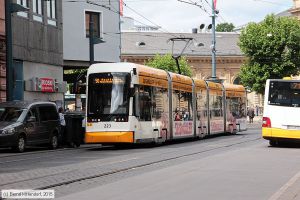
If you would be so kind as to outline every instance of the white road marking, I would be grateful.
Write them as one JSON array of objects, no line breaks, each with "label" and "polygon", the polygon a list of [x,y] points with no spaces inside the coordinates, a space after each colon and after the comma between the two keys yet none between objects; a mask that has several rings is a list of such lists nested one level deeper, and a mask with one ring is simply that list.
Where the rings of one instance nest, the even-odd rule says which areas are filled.
[{"label": "white road marking", "polygon": [[278,200],[289,188],[290,187],[299,179],[300,179],[300,171],[295,175],[284,185],[274,194],[268,199],[270,200]]}]

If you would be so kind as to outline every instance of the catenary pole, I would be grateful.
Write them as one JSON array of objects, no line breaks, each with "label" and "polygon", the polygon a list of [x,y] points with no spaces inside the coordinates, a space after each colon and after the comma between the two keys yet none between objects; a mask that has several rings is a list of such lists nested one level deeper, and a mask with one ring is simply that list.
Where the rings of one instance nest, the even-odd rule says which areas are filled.
[{"label": "catenary pole", "polygon": [[215,25],[216,11],[215,2],[216,1],[212,0],[212,44],[211,48],[212,52],[212,74],[211,78],[212,80],[216,80],[216,38]]}]

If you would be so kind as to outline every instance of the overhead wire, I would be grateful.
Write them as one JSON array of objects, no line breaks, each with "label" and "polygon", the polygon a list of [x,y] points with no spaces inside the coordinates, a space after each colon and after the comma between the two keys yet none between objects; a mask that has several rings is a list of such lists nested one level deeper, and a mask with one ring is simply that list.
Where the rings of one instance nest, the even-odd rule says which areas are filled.
[{"label": "overhead wire", "polygon": [[[94,1],[88,0],[66,0],[66,2],[86,2],[93,5],[101,7],[117,14],[120,15],[120,12],[111,4],[108,5],[111,7],[107,7],[109,6],[101,4],[95,2],[98,0],[92,0]],[[144,16],[138,12],[134,9],[123,2],[123,5],[144,19],[158,27],[162,27],[161,26]],[[173,37],[185,37],[181,35],[179,35],[174,34],[163,28],[160,29],[163,29],[158,31],[158,32],[163,33],[165,33]],[[104,32],[103,33],[103,34],[111,37],[117,37],[114,35],[121,34],[123,33]],[[149,34],[147,35],[145,34],[142,36],[147,37],[164,37],[170,39],[169,37],[158,35],[154,36]],[[146,44],[154,49],[151,50],[162,50],[169,51],[169,49],[160,49],[154,46],[153,46]],[[134,20],[137,22],[146,26],[148,26],[148,24],[146,24],[137,20]],[[197,52],[197,50],[192,50],[189,44],[188,49],[192,52]],[[110,1],[100,1],[103,2],[115,2],[112,0]],[[205,8],[203,9],[205,10],[201,9],[208,14],[209,14]],[[176,48],[175,50],[179,50],[178,51],[180,50]],[[133,42],[137,42],[135,41],[130,41]],[[194,38],[196,41],[196,42],[198,41]],[[188,1],[192,2],[191,0]],[[207,0],[206,1],[208,4]],[[119,1],[114,1],[117,2]]]}]

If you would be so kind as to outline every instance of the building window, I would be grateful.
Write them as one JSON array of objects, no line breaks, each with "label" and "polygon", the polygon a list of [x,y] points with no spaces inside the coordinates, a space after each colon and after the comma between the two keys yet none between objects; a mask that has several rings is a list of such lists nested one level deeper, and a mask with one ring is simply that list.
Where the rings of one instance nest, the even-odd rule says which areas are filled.
[{"label": "building window", "polygon": [[48,24],[56,26],[56,18],[57,20],[56,13],[56,0],[47,0],[47,10]]},{"label": "building window", "polygon": [[93,24],[93,36],[96,37],[100,38],[101,34],[100,36],[100,13],[95,12],[91,12],[87,11],[85,13],[85,19],[86,25],[85,23],[86,33],[86,37],[89,37],[90,26],[90,22],[94,23]]},{"label": "building window", "polygon": [[238,76],[233,82],[233,84],[239,85],[240,83],[241,85],[241,80]]},{"label": "building window", "polygon": [[42,22],[43,21],[42,16],[43,15],[42,2],[44,1],[40,0],[34,0],[32,1],[33,7],[33,19],[36,21]]},{"label": "building window", "polygon": [[[27,8],[28,6],[28,0],[17,0],[17,4],[21,5],[22,6]],[[26,12],[18,12],[17,15],[20,16],[28,18],[26,17],[28,17],[28,13]]]}]

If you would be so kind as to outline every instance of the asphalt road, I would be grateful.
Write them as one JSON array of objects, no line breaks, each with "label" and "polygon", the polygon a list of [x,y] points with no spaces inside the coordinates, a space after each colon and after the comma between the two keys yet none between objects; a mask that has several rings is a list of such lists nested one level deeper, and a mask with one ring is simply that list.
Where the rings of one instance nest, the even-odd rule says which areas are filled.
[{"label": "asphalt road", "polygon": [[254,127],[238,135],[216,137],[203,140],[181,142],[155,147],[144,146],[131,148],[117,149],[110,147],[99,148],[95,146],[88,146],[78,149],[67,149],[52,151],[40,150],[32,150],[24,154],[13,154],[0,149],[0,189],[19,189],[23,188],[42,189],[55,189],[57,198],[68,199],[169,199],[273,199],[282,199],[288,190],[286,185],[294,186],[298,179],[297,175],[300,170],[300,147],[283,147],[277,148],[269,147],[268,142],[261,138],[261,130]]}]

